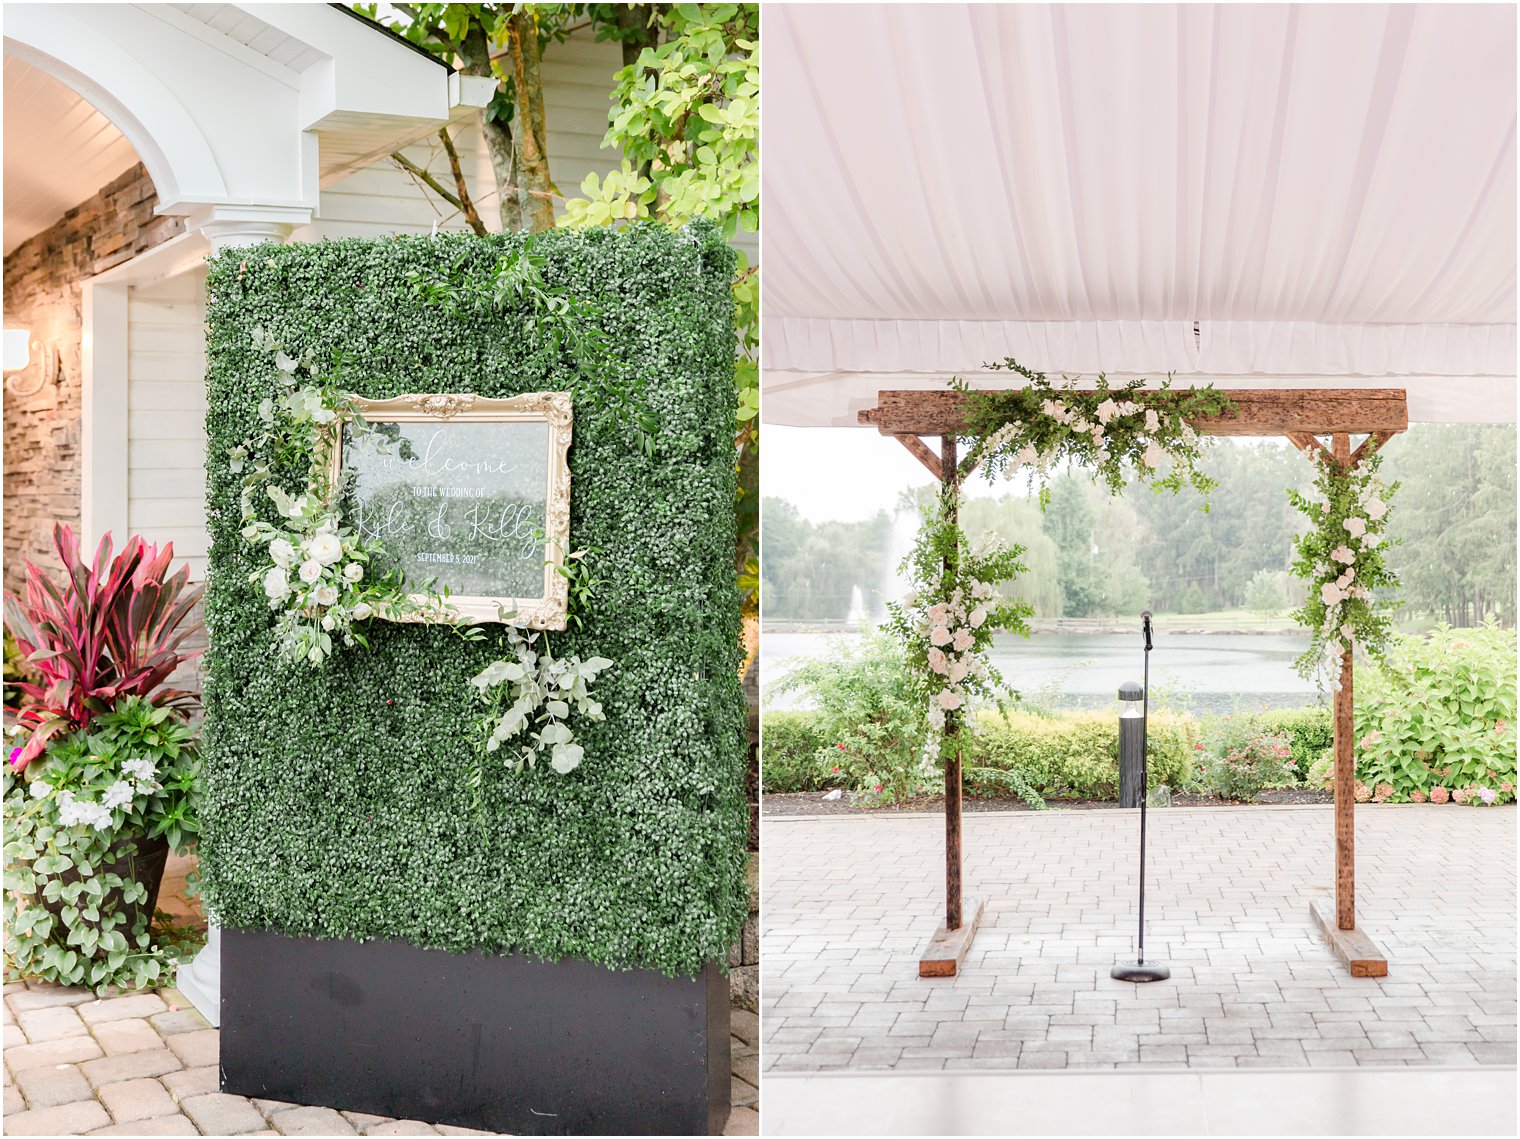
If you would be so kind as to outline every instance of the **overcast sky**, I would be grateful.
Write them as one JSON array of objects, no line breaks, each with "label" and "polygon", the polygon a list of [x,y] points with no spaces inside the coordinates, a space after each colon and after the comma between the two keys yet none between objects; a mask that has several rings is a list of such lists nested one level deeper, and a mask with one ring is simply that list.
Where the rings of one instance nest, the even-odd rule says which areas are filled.
[{"label": "overcast sky", "polygon": [[[902,446],[871,428],[803,428],[765,424],[762,429],[761,474],[762,496],[786,498],[811,522],[865,520],[881,510],[893,511],[903,489],[930,484],[933,477]],[[967,481],[963,493],[968,497],[998,496],[1023,489],[1022,481],[990,483],[978,472]],[[1238,441],[1223,437],[1218,445],[1229,446]]]}]

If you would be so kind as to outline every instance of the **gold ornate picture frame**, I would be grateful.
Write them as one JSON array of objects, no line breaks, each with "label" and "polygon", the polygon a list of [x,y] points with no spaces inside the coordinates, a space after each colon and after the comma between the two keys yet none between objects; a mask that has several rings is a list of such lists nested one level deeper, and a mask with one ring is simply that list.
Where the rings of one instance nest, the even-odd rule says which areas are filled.
[{"label": "gold ornate picture frame", "polygon": [[[428,436],[425,455],[386,460],[391,468],[416,466],[417,481],[385,483],[394,504],[384,517],[392,529],[402,525],[406,539],[418,539],[417,527],[425,523],[431,541],[448,542],[452,531],[464,530],[481,554],[409,551],[398,558],[410,581],[423,579],[412,562],[462,569],[468,588],[454,589],[448,572],[427,575],[450,587],[448,620],[470,623],[498,622],[539,629],[562,630],[567,626],[568,579],[560,572],[569,544],[570,480],[567,457],[572,438],[572,400],[569,392],[535,392],[498,400],[467,393],[406,394],[383,400],[353,399],[354,413],[368,424],[435,425],[439,429]],[[514,531],[504,537],[502,517],[483,522],[479,515],[500,505],[487,503],[487,491],[476,484],[486,477],[481,471],[537,485],[536,463],[506,470],[501,459],[491,463],[439,459],[443,474],[431,469],[434,447],[450,447],[449,435],[467,436],[475,442],[490,435],[489,431],[453,432],[455,426],[541,424],[546,428],[542,457],[536,454],[540,441],[532,439],[531,458],[542,458],[543,514],[541,528],[518,507]],[[366,520],[361,471],[345,469],[345,420],[335,424],[329,458],[332,487],[347,486],[355,516],[348,519],[362,535],[378,538],[395,554],[384,526]],[[480,587],[496,569],[524,583],[524,588],[508,593]],[[536,594],[526,587],[531,568],[524,563],[536,551],[542,564],[531,580],[542,585]],[[411,505],[422,499],[432,519],[415,516]],[[402,506],[412,518],[404,523],[391,522]],[[495,549],[506,541],[510,549]]]}]

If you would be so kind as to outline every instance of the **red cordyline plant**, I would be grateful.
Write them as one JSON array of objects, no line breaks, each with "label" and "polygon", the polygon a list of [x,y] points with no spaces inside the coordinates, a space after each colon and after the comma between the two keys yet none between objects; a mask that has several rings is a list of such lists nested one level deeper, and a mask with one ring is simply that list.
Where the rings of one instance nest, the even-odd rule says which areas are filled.
[{"label": "red cordyline plant", "polygon": [[5,623],[40,680],[13,684],[24,696],[14,712],[22,729],[29,732],[25,744],[12,753],[11,766],[18,772],[44,751],[52,736],[80,728],[124,696],[137,696],[187,714],[198,698],[196,693],[164,687],[179,664],[196,654],[179,651],[199,624],[185,621],[204,589],[199,585],[190,588],[188,566],[169,576],[172,542],[161,549],[133,536],[113,558],[111,536],[104,536],[90,564],[81,560],[78,540],[68,525],[54,524],[53,545],[64,570],[58,579],[31,563],[26,563],[25,601],[7,591],[4,605]]}]

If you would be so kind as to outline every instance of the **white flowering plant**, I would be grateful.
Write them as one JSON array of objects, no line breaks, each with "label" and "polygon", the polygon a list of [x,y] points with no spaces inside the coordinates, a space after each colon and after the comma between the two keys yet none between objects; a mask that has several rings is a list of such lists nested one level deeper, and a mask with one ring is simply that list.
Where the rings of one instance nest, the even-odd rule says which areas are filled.
[{"label": "white flowering plant", "polygon": [[1374,453],[1356,466],[1341,463],[1319,448],[1310,454],[1317,467],[1313,494],[1289,490],[1290,501],[1310,522],[1309,530],[1295,539],[1296,557],[1290,571],[1309,585],[1305,603],[1293,616],[1311,632],[1311,645],[1295,664],[1305,679],[1317,677],[1335,691],[1340,690],[1342,654],[1358,649],[1372,658],[1381,660],[1393,632],[1392,614],[1400,604],[1387,596],[1400,585],[1384,556],[1388,546],[1389,503],[1399,484],[1386,484],[1379,476],[1382,456]]},{"label": "white flowering plant", "polygon": [[[341,511],[343,480],[331,470],[330,451],[337,430],[370,435],[379,446],[388,445],[382,435],[363,420],[335,377],[319,375],[310,357],[293,358],[261,328],[254,331],[254,347],[270,352],[281,395],[263,400],[258,409],[263,431],[229,451],[229,470],[242,475],[242,538],[263,553],[262,563],[250,576],[277,615],[277,637],[284,657],[320,667],[339,645],[370,647],[363,628],[376,616],[396,621],[423,614],[434,621],[448,621],[447,596],[428,584],[407,584],[400,569],[378,574],[374,568],[385,552],[381,542],[361,539],[345,522]],[[295,470],[306,482],[303,490],[293,493],[279,483],[281,473]],[[453,626],[467,640],[483,635],[476,628]]]},{"label": "white flowering plant", "polygon": [[[505,763],[513,771],[535,766],[541,757],[559,774],[568,774],[581,764],[584,753],[570,725],[573,713],[594,721],[605,719],[601,704],[592,696],[591,686],[598,675],[614,665],[611,659],[595,656],[583,661],[579,656],[559,657],[553,656],[546,633],[506,626],[510,655],[493,662],[469,681],[489,708],[480,728],[487,733],[483,750],[493,754],[505,745],[513,746]],[[472,778],[477,796],[481,777],[478,770]]]},{"label": "white flowering plant", "polygon": [[973,391],[963,380],[952,381],[953,387],[967,396],[964,434],[969,438],[968,465],[979,464],[989,480],[1028,473],[1037,481],[1042,509],[1049,504],[1049,475],[1060,463],[1068,461],[1088,468],[1116,495],[1132,477],[1159,490],[1178,492],[1190,485],[1206,499],[1217,484],[1199,468],[1208,442],[1190,423],[1191,418],[1228,414],[1234,406],[1223,394],[1211,387],[1172,390],[1170,377],[1155,390],[1140,394],[1147,381],[1137,379],[1113,388],[1100,373],[1091,390],[1076,390],[1074,380],[1063,376],[1059,383],[1010,359],[984,366],[989,370],[1014,372],[1026,381],[1022,388],[999,391]]},{"label": "white flowering plant", "polygon": [[199,769],[194,729],[173,711],[131,695],[95,716],[88,726],[51,740],[44,754],[23,771],[6,774],[5,913],[10,963],[16,973],[60,984],[141,989],[169,980],[175,963],[195,949],[154,925],[151,899],[156,896],[165,849],[184,853],[198,838]]},{"label": "white flowering plant", "polygon": [[964,710],[977,698],[991,699],[1002,707],[1013,693],[987,658],[995,631],[1029,634],[1027,619],[1034,612],[1029,602],[1004,596],[999,585],[1025,572],[1022,547],[1008,546],[992,535],[970,542],[955,520],[955,491],[948,489],[927,506],[915,545],[899,569],[911,587],[901,601],[889,603],[888,627],[900,641],[911,674],[917,679],[928,729],[922,763],[926,776],[938,760],[948,728],[964,719]]}]

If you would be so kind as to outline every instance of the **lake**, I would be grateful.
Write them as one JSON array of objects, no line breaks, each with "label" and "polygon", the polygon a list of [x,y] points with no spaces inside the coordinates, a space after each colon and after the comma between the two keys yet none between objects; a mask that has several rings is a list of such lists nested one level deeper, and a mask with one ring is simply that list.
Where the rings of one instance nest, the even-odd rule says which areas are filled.
[{"label": "lake", "polygon": [[[1301,679],[1293,669],[1293,662],[1308,646],[1308,637],[1293,635],[1207,634],[1168,634],[1157,628],[1150,660],[1152,704],[1192,710],[1196,714],[1216,714],[1272,707],[1296,707],[1318,703],[1321,698],[1313,682]],[[999,634],[990,659],[1026,700],[1060,708],[1106,708],[1115,704],[1118,686],[1126,680],[1141,681],[1144,651],[1140,633],[1128,634],[1037,634],[1027,638]],[[857,641],[858,633],[763,632],[760,653],[765,707],[781,709],[806,706],[795,694],[776,695],[770,685],[787,671],[789,660],[824,657],[832,640]]]}]

